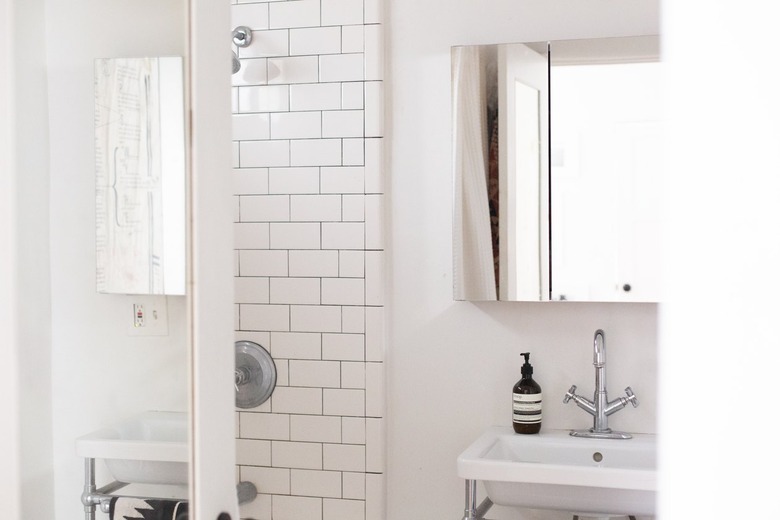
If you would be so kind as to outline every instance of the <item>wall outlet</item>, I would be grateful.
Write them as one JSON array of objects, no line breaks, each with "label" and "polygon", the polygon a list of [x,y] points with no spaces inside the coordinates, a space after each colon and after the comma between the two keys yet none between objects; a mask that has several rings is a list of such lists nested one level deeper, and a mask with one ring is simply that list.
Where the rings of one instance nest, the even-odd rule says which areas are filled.
[{"label": "wall outlet", "polygon": [[132,296],[127,309],[127,322],[129,326],[127,334],[131,336],[168,336],[168,330],[167,303],[167,298],[163,296]]}]

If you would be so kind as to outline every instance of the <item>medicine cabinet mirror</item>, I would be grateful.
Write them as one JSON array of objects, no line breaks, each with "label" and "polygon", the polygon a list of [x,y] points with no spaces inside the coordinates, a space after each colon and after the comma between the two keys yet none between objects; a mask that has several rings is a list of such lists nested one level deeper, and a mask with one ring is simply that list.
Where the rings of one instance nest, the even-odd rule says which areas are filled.
[{"label": "medicine cabinet mirror", "polygon": [[659,301],[659,227],[662,103],[658,36],[627,37],[458,47],[452,48],[454,179],[454,296],[458,300],[554,301]]},{"label": "medicine cabinet mirror", "polygon": [[95,60],[95,125],[97,290],[102,293],[183,295],[185,291],[185,151],[183,61],[181,57],[153,57],[149,58],[115,58]]}]

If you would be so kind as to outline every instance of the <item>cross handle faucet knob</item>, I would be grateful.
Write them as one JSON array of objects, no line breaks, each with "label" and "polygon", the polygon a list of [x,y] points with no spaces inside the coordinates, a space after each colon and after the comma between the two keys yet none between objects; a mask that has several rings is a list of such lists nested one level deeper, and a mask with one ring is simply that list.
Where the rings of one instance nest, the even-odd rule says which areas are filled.
[{"label": "cross handle faucet knob", "polygon": [[625,388],[625,391],[627,395],[627,398],[635,408],[638,407],[639,403],[630,386]]},{"label": "cross handle faucet knob", "polygon": [[576,385],[572,385],[571,387],[565,395],[563,399],[563,404],[567,403],[574,397],[576,390]]}]

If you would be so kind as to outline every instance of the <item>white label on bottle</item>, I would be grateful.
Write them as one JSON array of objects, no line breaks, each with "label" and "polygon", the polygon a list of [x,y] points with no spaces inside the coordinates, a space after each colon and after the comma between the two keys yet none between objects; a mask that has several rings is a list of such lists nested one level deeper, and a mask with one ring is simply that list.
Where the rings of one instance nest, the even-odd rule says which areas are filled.
[{"label": "white label on bottle", "polygon": [[513,393],[513,422],[524,424],[536,424],[541,423],[542,415],[542,393],[534,394],[523,394]]}]

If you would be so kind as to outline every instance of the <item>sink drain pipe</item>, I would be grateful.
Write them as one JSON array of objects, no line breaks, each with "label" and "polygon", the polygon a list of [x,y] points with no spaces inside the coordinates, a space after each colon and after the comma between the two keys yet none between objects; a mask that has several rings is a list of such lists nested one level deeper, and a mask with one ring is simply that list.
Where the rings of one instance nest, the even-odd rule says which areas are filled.
[{"label": "sink drain pipe", "polygon": [[477,482],[474,480],[465,480],[465,507],[463,520],[480,520],[484,519],[485,515],[493,505],[491,498],[486,498],[477,506]]}]

